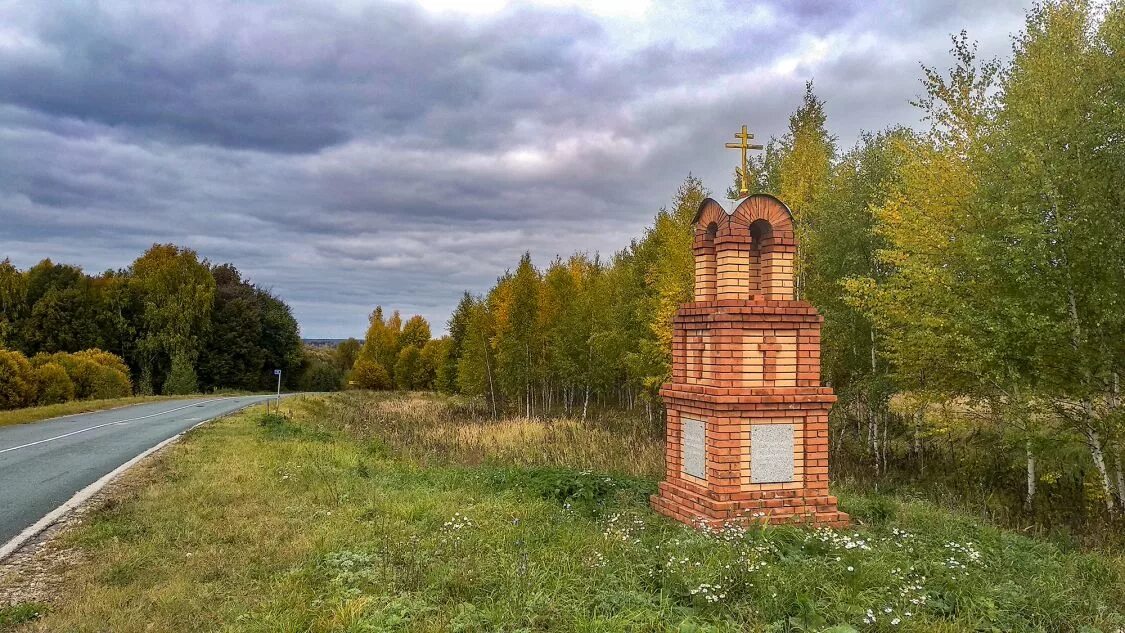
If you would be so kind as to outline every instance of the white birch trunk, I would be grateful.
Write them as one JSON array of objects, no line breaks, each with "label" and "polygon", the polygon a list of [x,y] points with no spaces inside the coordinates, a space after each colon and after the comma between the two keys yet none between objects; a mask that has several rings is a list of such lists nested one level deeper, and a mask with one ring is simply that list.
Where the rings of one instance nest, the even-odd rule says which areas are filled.
[{"label": "white birch trunk", "polygon": [[1099,434],[1095,429],[1088,425],[1086,429],[1086,438],[1089,449],[1096,467],[1102,479],[1105,496],[1106,507],[1110,514],[1116,514],[1115,493],[1110,479]]},{"label": "white birch trunk", "polygon": [[1036,470],[1036,456],[1032,449],[1032,441],[1028,439],[1025,446],[1026,450],[1027,466],[1027,487],[1025,503],[1025,508],[1029,511],[1032,509],[1036,492],[1037,479]]},{"label": "white birch trunk", "polygon": [[486,367],[486,372],[488,377],[490,397],[492,408],[492,415],[493,419],[497,419],[498,415],[494,384],[493,379],[487,346],[487,342],[485,342],[484,355]]}]

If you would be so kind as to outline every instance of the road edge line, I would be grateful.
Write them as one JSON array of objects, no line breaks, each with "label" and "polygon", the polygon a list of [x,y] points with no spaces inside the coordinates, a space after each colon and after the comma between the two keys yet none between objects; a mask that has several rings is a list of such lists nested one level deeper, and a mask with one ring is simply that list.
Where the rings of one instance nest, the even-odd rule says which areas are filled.
[{"label": "road edge line", "polygon": [[240,412],[249,407],[263,403],[259,401],[250,403],[221,415],[202,421],[172,436],[149,448],[74,494],[71,498],[0,547],[0,563],[19,551],[26,542],[37,536],[60,520],[72,511],[86,502],[109,483],[138,463],[161,449],[180,440],[183,436],[202,425]]}]

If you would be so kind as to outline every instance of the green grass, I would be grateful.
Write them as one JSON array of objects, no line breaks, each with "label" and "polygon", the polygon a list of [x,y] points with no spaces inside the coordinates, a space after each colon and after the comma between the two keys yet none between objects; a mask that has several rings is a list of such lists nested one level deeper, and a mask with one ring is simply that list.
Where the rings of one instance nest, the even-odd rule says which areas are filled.
[{"label": "green grass", "polygon": [[264,416],[259,408],[200,428],[161,460],[152,482],[134,496],[93,515],[67,539],[86,553],[86,563],[65,569],[63,597],[42,617],[16,626],[19,631],[244,631],[248,632],[505,631],[1121,631],[1125,625],[1125,561],[1102,553],[1066,552],[1047,542],[1005,532],[923,503],[865,494],[846,494],[842,504],[864,524],[841,532],[781,527],[701,533],[651,513],[646,500],[657,479],[635,454],[647,455],[658,440],[566,446],[555,440],[605,439],[597,424],[474,421],[478,427],[454,439],[436,432],[471,414],[462,403],[419,396],[340,395],[287,400],[292,416]]},{"label": "green grass", "polygon": [[6,607],[0,607],[0,631],[8,629],[24,623],[31,622],[42,616],[47,610],[47,606],[37,603],[15,605]]}]

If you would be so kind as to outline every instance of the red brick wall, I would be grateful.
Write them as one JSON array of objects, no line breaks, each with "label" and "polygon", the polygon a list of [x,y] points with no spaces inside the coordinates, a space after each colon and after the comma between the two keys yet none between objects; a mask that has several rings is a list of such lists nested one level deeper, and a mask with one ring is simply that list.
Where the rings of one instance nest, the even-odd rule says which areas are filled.
[{"label": "red brick wall", "polygon": [[[761,195],[748,197],[729,216],[715,200],[704,201],[697,218],[694,249],[696,274],[695,301],[682,306],[674,319],[672,380],[661,389],[667,411],[666,477],[652,501],[656,510],[685,522],[721,523],[732,520],[798,521],[844,526],[849,518],[837,509],[836,499],[828,494],[828,411],[836,397],[820,383],[820,331],[822,319],[812,306],[794,299],[794,264],[796,245],[791,216],[787,208],[773,197]],[[791,424],[793,429],[793,482],[753,483],[750,476],[751,424]],[[705,477],[701,479],[684,473],[682,417],[705,421]]]}]

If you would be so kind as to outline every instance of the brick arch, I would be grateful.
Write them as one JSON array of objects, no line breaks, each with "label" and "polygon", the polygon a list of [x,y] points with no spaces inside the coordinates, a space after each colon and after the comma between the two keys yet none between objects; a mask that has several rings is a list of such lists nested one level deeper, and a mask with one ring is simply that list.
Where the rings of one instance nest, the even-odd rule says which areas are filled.
[{"label": "brick arch", "polygon": [[795,238],[793,216],[789,208],[777,198],[768,194],[754,194],[744,199],[735,209],[730,219],[731,223],[741,228],[749,228],[755,221],[763,220],[769,224],[771,229],[771,238],[776,245],[795,246]]},{"label": "brick arch", "polygon": [[720,204],[711,198],[707,198],[701,204],[694,219],[694,235],[693,244],[695,271],[694,296],[695,301],[713,301],[716,297],[716,240],[722,235],[729,233],[729,216]]},{"label": "brick arch", "polygon": [[716,225],[717,231],[715,237],[728,235],[729,231],[730,216],[718,202],[711,198],[706,198],[700,205],[693,221],[694,229],[694,239],[693,246],[698,246],[706,237],[707,229],[712,222]]},{"label": "brick arch", "polygon": [[792,213],[788,207],[776,197],[766,194],[755,194],[745,199],[736,208],[729,222],[740,231],[746,231],[750,238],[750,248],[747,256],[751,273],[751,297],[769,300],[793,300],[796,251],[796,240]]}]

